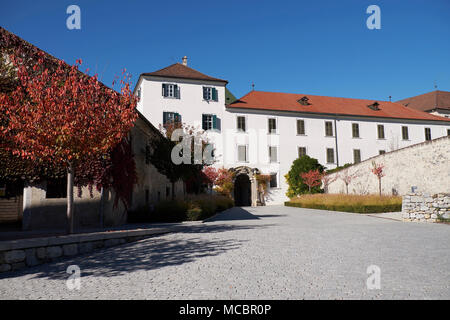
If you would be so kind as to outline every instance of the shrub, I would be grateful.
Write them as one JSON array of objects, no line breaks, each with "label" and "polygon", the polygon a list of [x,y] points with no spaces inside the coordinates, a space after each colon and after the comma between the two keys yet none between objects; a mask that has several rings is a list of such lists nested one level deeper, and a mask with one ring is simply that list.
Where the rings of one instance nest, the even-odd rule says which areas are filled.
[{"label": "shrub", "polygon": [[149,206],[141,206],[135,210],[131,211],[128,212],[127,217],[127,222],[130,223],[142,223],[149,222],[151,218],[151,210]]},{"label": "shrub", "polygon": [[366,196],[355,195],[329,194],[325,195],[321,194],[322,195],[306,195],[295,198],[285,203],[286,206],[290,206],[297,207],[346,212],[365,213],[397,212],[401,210],[402,201],[401,197],[391,196],[387,196],[365,195]]},{"label": "shrub", "polygon": [[188,203],[184,201],[180,200],[165,200],[159,202],[155,207],[154,211],[151,215],[151,222],[178,222],[185,221],[187,217]]},{"label": "shrub", "polygon": [[[320,164],[317,160],[306,155],[294,160],[289,172],[285,176],[286,180],[289,186],[288,190],[286,194],[289,198],[291,198],[301,194],[305,194],[309,191],[309,187],[304,183],[301,177],[301,173],[306,173],[312,170],[317,170],[321,173],[325,172],[324,171],[325,167]],[[321,192],[320,186],[316,186],[310,189],[313,194],[314,193]]]},{"label": "shrub", "polygon": [[194,208],[189,208],[187,211],[187,220],[190,221],[194,221],[201,220],[202,218],[202,209],[198,207],[192,207]]},{"label": "shrub", "polygon": [[[189,220],[198,215],[198,220],[202,220],[212,216],[216,213],[228,209],[234,205],[232,199],[228,197],[220,195],[195,195],[197,196],[192,196],[187,199],[189,206],[190,213]],[[201,211],[199,214],[199,210]]]}]

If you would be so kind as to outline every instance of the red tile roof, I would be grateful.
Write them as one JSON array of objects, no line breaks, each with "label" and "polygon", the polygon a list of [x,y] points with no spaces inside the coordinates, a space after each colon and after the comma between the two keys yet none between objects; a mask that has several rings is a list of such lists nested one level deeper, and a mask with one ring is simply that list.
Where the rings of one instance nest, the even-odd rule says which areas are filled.
[{"label": "red tile roof", "polygon": [[228,81],[221,79],[211,77],[191,68],[179,63],[175,63],[167,67],[154,72],[146,73],[141,74],[141,76],[155,76],[162,77],[177,78],[197,80],[201,80],[214,81],[228,83]]},{"label": "red tile roof", "polygon": [[[389,118],[409,119],[443,121],[450,121],[450,119],[433,115],[420,111],[406,107],[398,103],[383,101],[377,101],[379,110],[374,110],[368,106],[374,104],[375,100],[345,98],[321,96],[304,94],[298,94],[271,92],[252,91],[247,94],[233,103],[226,106],[229,108],[240,108],[260,110],[283,111],[306,113],[347,115]],[[307,103],[302,104],[298,101],[304,97],[307,97]]]},{"label": "red tile roof", "polygon": [[450,110],[450,92],[437,90],[435,91],[416,96],[404,99],[396,102],[407,106],[407,107],[423,111],[429,111],[435,109],[443,109]]}]

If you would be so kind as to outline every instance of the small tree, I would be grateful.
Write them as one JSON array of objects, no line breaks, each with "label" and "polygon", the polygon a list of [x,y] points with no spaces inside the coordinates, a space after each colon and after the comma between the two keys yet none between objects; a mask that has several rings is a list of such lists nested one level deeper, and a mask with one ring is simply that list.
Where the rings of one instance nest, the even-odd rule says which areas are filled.
[{"label": "small tree", "polygon": [[312,188],[321,185],[322,173],[320,173],[318,169],[314,170],[311,170],[305,173],[301,173],[300,175],[304,183],[308,186],[309,190],[309,193],[312,193]]},{"label": "small tree", "polygon": [[322,177],[322,185],[323,183],[325,193],[329,193],[328,192],[329,185],[337,180],[338,176],[336,174],[332,179],[330,174],[323,174]]},{"label": "small tree", "polygon": [[38,60],[31,68],[24,65],[21,57],[10,54],[9,58],[17,70],[17,77],[19,84],[12,92],[0,93],[0,113],[6,116],[0,124],[0,130],[8,142],[8,146],[12,153],[36,162],[47,161],[64,167],[67,173],[67,206],[68,232],[73,233],[73,202],[74,168],[80,165],[102,157],[107,158],[112,149],[126,137],[138,116],[135,110],[136,100],[130,89],[129,77],[124,73],[124,77],[121,81],[121,94],[101,84],[95,76],[91,77],[82,73],[78,70],[81,60],[71,67],[60,61],[56,70],[49,70],[44,63],[44,53],[40,51]]},{"label": "small tree", "polygon": [[[324,171],[325,167],[320,164],[317,160],[306,155],[294,160],[289,172],[285,176],[286,180],[289,186],[288,190],[286,194],[290,199],[298,195],[308,192],[309,188],[303,181],[300,174],[305,173],[311,170],[317,170],[321,173],[325,172]],[[312,192],[320,192],[320,187],[316,186],[312,188]]]},{"label": "small tree", "polygon": [[356,173],[350,174],[348,167],[347,169],[343,170],[339,174],[340,179],[345,183],[346,188],[346,192],[348,195],[348,187],[352,180],[357,177],[357,175]]},{"label": "small tree", "polygon": [[381,196],[382,193],[381,188],[381,178],[385,176],[384,169],[384,165],[382,164],[376,164],[375,161],[372,161],[372,166],[371,170],[373,174],[377,177],[378,181],[379,189],[379,195]]}]

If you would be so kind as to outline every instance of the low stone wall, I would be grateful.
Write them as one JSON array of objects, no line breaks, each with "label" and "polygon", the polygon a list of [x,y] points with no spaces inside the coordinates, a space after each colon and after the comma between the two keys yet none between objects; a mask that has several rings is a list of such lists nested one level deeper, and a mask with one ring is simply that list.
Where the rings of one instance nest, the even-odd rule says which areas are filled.
[{"label": "low stone wall", "polygon": [[65,256],[67,257],[90,252],[100,248],[110,247],[139,240],[168,232],[167,228],[152,228],[152,229],[103,232],[88,234],[69,235],[65,236],[40,238],[5,241],[0,242],[0,272],[12,271],[24,268],[28,266],[33,266],[52,261]]},{"label": "low stone wall", "polygon": [[450,194],[442,193],[432,195],[420,193],[412,193],[402,197],[402,217],[404,221],[436,222],[439,219],[450,219]]}]

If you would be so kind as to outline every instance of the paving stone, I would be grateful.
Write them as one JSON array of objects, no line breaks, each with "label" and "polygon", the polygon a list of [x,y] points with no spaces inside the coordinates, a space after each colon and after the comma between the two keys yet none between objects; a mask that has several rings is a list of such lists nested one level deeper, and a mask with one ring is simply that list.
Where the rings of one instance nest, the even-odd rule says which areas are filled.
[{"label": "paving stone", "polygon": [[[447,225],[426,223],[411,223],[378,218],[360,214],[352,214],[278,206],[269,206],[254,208],[236,208],[219,215],[209,222],[198,225],[185,226],[176,232],[91,252],[87,254],[64,258],[60,260],[13,272],[13,276],[0,278],[0,299],[228,299],[450,299],[450,291],[448,267],[450,259],[450,229]],[[79,265],[81,273],[81,290],[74,292],[67,289],[65,281],[68,277],[66,270],[69,265]],[[381,290],[367,290],[366,283],[368,277],[367,268],[373,264],[380,268]]]}]

